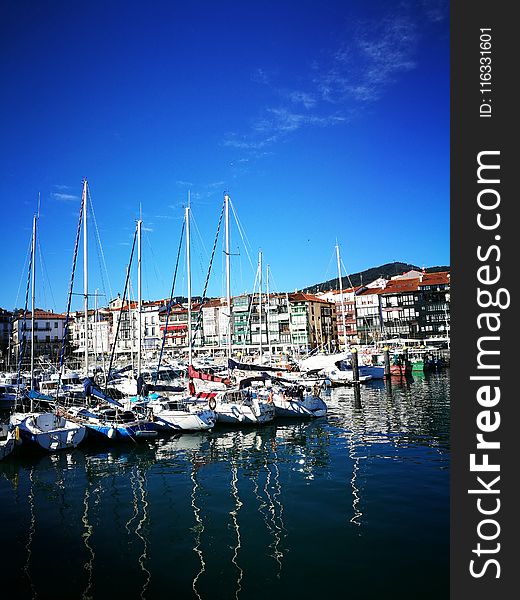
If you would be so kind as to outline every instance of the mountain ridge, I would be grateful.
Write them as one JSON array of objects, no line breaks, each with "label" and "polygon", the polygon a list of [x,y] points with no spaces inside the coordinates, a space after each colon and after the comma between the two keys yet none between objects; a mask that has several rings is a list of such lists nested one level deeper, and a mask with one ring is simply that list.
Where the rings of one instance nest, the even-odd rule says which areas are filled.
[{"label": "mountain ridge", "polygon": [[[367,284],[381,277],[390,278],[404,273],[413,269],[414,270],[422,271],[422,268],[412,264],[395,261],[378,266],[370,268],[360,272],[346,276],[342,276],[343,289]],[[338,277],[300,289],[299,292],[310,293],[324,292],[339,289]],[[437,266],[427,267],[424,269],[426,273],[430,273],[446,271],[451,271],[449,266]]]}]

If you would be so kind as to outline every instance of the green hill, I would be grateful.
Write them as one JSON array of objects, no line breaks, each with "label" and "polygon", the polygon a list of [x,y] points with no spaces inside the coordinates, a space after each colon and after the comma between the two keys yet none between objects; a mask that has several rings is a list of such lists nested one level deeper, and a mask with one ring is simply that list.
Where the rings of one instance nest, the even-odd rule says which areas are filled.
[{"label": "green hill", "polygon": [[[380,277],[390,278],[413,269],[421,271],[423,267],[401,262],[392,262],[376,267],[371,268],[348,276],[342,276],[343,289],[353,286],[357,286],[370,283]],[[339,289],[338,277],[310,286],[298,291],[310,293],[324,292]],[[444,271],[450,271],[450,266],[436,266],[425,268],[426,273],[430,273]]]}]

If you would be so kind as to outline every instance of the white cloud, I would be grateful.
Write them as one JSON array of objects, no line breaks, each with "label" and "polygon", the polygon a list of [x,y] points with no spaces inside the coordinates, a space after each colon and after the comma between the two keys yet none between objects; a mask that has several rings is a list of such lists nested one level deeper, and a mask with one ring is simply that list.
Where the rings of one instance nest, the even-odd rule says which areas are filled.
[{"label": "white cloud", "polygon": [[62,201],[75,201],[80,199],[80,196],[72,194],[58,192],[54,192],[50,194],[53,199],[54,199]]}]

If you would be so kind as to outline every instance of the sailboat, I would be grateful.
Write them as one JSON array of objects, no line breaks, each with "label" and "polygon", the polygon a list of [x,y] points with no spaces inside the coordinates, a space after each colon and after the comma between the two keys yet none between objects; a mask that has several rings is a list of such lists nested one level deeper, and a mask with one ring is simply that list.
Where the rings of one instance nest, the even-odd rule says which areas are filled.
[{"label": "sailboat", "polygon": [[[164,431],[193,431],[210,429],[215,425],[216,415],[210,407],[202,406],[192,401],[185,395],[177,393],[172,397],[155,394],[149,395],[142,395],[143,385],[139,383],[142,379],[141,358],[141,338],[142,334],[141,315],[141,226],[142,222],[140,219],[137,224],[138,254],[138,362],[137,397],[132,399],[135,408],[146,408],[156,429]],[[187,232],[187,255],[189,264],[189,207],[186,207],[185,216],[185,224]],[[189,300],[190,306],[189,313],[191,317],[191,287],[189,287]],[[191,351],[191,334],[188,339]],[[165,326],[164,337],[168,333]],[[157,368],[157,375],[160,367],[160,363]],[[191,320],[188,328],[191,329]]]},{"label": "sailboat", "polygon": [[[251,389],[236,389],[214,392],[213,398],[218,421],[228,424],[263,424],[272,421],[275,415],[274,406],[272,400],[272,394]],[[225,245],[226,267],[226,294],[228,319],[227,326],[227,353],[228,361],[232,359],[232,321],[230,275],[230,258],[229,195],[225,194],[224,198],[225,208]]]},{"label": "sailboat", "polygon": [[[133,440],[157,436],[157,430],[152,421],[146,416],[140,416],[133,411],[125,408],[122,404],[100,389],[98,385],[89,377],[88,356],[88,305],[86,227],[87,209],[87,183],[85,179],[83,192],[84,262],[84,300],[85,322],[85,369],[86,377],[83,382],[85,392],[86,406],[70,408],[66,414],[87,428],[90,436],[112,440]],[[137,234],[140,229],[140,220],[135,234],[130,261],[131,265]],[[129,267],[123,297],[123,303],[127,291],[130,269]],[[110,374],[115,348],[115,341],[108,372]],[[91,399],[95,399],[98,404],[93,408]],[[116,338],[119,328],[119,323]]]},{"label": "sailboat", "polygon": [[[86,432],[85,427],[68,419],[59,413],[57,403],[54,403],[54,411],[35,412],[34,401],[40,395],[32,389],[29,393],[30,407],[29,412],[19,412],[15,404],[15,409],[10,418],[10,425],[15,428],[16,434],[23,442],[51,452],[64,449],[74,448],[84,439]],[[35,263],[37,220],[36,213],[33,220],[31,267],[31,278],[32,282],[31,305],[31,389],[34,384],[35,294]],[[21,353],[22,347],[20,347],[20,365],[21,363]]]}]

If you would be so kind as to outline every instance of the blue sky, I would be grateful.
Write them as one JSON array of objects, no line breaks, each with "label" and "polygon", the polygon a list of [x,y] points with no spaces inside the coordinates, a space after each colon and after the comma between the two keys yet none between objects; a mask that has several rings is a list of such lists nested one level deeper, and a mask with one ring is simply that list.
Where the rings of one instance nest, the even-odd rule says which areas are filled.
[{"label": "blue sky", "polygon": [[[449,264],[449,13],[447,1],[340,1],[229,2],[31,2],[3,1],[0,21],[1,83],[0,201],[2,211],[0,307],[23,306],[32,217],[41,193],[36,305],[59,311],[65,309],[83,177],[88,178],[97,230],[91,217],[89,264],[90,291],[110,296],[122,292],[135,221],[143,213],[143,295],[147,300],[169,295],[186,198],[190,190],[193,216],[193,294],[201,293],[225,190],[229,192],[246,236],[244,243],[234,222],[232,229],[232,294],[252,290],[259,247],[271,271],[271,291],[290,291],[337,276],[334,249],[337,238],[346,272],[352,273],[396,259],[426,266]],[[221,237],[208,290],[211,295],[225,294]],[[180,269],[176,293],[186,294],[185,267]],[[81,253],[74,292],[82,290]],[[80,296],[73,299],[73,309],[82,306]]]}]

